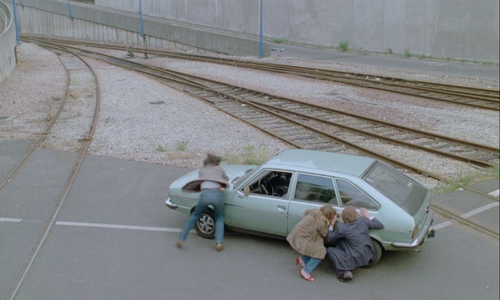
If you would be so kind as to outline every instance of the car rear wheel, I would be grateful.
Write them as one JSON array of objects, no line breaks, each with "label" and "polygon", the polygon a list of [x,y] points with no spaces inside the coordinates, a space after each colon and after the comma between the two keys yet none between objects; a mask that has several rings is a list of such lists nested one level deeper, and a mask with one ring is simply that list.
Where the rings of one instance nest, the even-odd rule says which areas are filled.
[{"label": "car rear wheel", "polygon": [[376,240],[372,238],[371,239],[372,243],[374,247],[375,252],[375,256],[373,258],[366,267],[366,268],[370,268],[376,265],[379,261],[382,255],[383,251],[383,249],[380,243]]},{"label": "car rear wheel", "polygon": [[198,235],[203,238],[210,239],[214,239],[215,237],[215,220],[213,211],[209,210],[205,210],[199,217],[196,223],[195,229]]}]

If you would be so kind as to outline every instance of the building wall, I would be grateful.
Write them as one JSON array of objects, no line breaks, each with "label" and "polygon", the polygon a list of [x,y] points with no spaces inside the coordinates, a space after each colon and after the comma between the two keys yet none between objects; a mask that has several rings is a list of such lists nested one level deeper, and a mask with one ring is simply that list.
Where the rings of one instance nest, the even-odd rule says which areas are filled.
[{"label": "building wall", "polygon": [[10,76],[14,70],[16,65],[16,60],[15,47],[17,43],[13,15],[11,10],[10,5],[4,2],[0,1],[0,83]]},{"label": "building wall", "polygon": [[[377,52],[391,51],[402,54],[408,52],[414,55],[425,55],[446,58],[493,61],[499,61],[499,0],[285,0],[263,1],[252,0],[142,0],[142,8],[143,14],[215,28],[258,35],[260,19],[259,3],[263,2],[263,35],[267,37],[317,45],[338,47],[340,43],[346,41],[352,47]],[[139,12],[139,0],[95,0],[96,6],[106,7],[133,12]]]},{"label": "building wall", "polygon": [[[69,8],[68,1],[56,0],[23,0],[22,5],[17,5],[19,28],[20,34],[52,36],[79,39],[86,39],[105,42],[113,42],[164,48],[185,50],[198,48],[216,52],[239,55],[259,55],[260,45],[258,39],[251,39],[224,32],[217,32],[175,24],[163,18],[158,18],[143,16],[143,26],[142,30],[145,36],[141,36],[141,28],[140,15],[136,12],[130,12],[123,10],[108,9],[100,6],[72,2]],[[270,55],[270,45],[267,43],[262,45],[264,55]]]}]

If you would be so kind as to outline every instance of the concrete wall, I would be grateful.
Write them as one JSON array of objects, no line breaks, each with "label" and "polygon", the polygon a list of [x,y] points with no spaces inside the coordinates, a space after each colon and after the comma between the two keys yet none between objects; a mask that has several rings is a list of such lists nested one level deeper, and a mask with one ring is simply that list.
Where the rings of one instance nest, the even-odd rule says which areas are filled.
[{"label": "concrete wall", "polygon": [[[284,39],[295,42],[337,47],[342,41],[347,41],[351,47],[364,49],[369,51],[403,53],[407,51],[415,55],[430,55],[436,57],[476,60],[499,61],[499,0],[273,0],[263,0],[263,36]],[[142,0],[143,14],[237,32],[242,32],[259,35],[259,0]],[[139,0],[95,0],[96,5],[133,12],[139,12]]]},{"label": "concrete wall", "polygon": [[10,6],[6,3],[0,1],[0,67],[0,83],[10,76],[14,70],[16,65],[16,60],[15,47],[17,43],[13,15]]},{"label": "concrete wall", "polygon": [[[188,27],[167,20],[163,18],[158,18],[143,16],[143,31],[146,37],[145,41],[141,35],[140,16],[133,8],[129,11],[107,9],[102,7],[71,2],[71,18],[67,0],[23,0],[23,7],[18,6],[19,26],[21,34],[54,36],[110,42],[144,45],[144,41],[149,47],[155,47],[184,50],[198,48],[222,53],[259,56],[260,45],[258,40],[238,36],[228,32],[217,32]],[[263,55],[270,55],[270,46],[267,42],[263,47]]]}]

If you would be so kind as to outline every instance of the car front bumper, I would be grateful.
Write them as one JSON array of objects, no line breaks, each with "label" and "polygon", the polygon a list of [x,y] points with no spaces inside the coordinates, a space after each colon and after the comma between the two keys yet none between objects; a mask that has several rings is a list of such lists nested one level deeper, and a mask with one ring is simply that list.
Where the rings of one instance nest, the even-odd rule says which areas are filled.
[{"label": "car front bumper", "polygon": [[175,210],[178,208],[178,205],[171,203],[170,198],[170,197],[166,199],[165,204],[168,208]]},{"label": "car front bumper", "polygon": [[392,247],[398,249],[405,250],[403,249],[414,250],[419,251],[418,247],[422,245],[426,240],[427,238],[431,238],[435,237],[435,231],[434,229],[430,229],[434,219],[433,218],[433,212],[429,211],[426,221],[419,234],[415,240],[411,243],[407,243],[395,242],[391,244]]}]

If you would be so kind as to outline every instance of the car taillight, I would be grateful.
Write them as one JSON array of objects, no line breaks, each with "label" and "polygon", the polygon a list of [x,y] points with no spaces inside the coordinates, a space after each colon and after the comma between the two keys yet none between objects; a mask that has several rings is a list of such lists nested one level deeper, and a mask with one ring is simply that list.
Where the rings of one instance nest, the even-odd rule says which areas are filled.
[{"label": "car taillight", "polygon": [[412,236],[412,240],[413,239],[415,238],[417,234],[419,229],[418,230],[418,226],[417,225],[414,229]]}]

